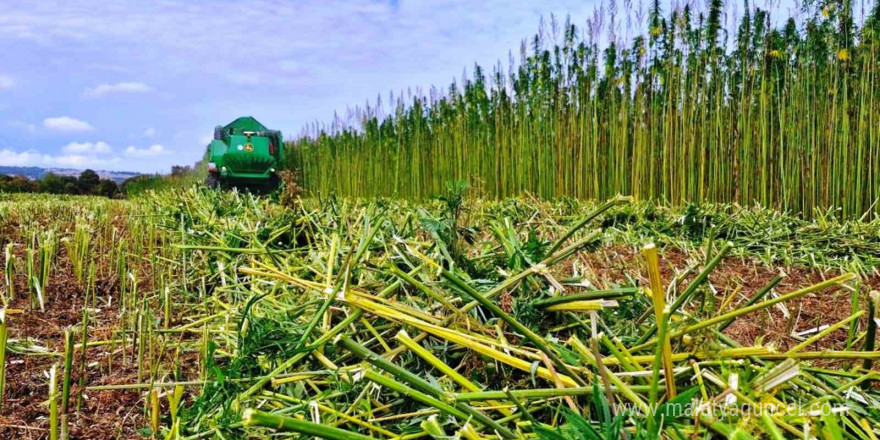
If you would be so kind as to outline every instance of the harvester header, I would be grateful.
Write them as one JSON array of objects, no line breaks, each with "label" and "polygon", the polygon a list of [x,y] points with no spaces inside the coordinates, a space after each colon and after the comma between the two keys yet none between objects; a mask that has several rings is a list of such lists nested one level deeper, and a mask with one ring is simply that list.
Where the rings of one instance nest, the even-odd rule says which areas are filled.
[{"label": "harvester header", "polygon": [[270,130],[253,117],[247,116],[238,118],[224,126],[216,126],[214,133],[214,138],[208,146],[208,177],[206,182],[209,186],[272,187],[278,184],[277,171],[281,162],[283,143],[282,133],[278,130]]}]

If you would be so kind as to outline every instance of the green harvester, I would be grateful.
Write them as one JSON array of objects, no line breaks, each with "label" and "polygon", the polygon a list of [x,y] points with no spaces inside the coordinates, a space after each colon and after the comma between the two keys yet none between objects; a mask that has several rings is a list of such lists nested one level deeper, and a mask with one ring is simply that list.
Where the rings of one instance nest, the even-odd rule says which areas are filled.
[{"label": "green harvester", "polygon": [[213,187],[274,188],[278,183],[277,171],[280,167],[283,144],[282,133],[278,130],[270,130],[250,115],[237,119],[225,126],[216,126],[214,134],[214,138],[208,146],[208,175],[206,185]]}]

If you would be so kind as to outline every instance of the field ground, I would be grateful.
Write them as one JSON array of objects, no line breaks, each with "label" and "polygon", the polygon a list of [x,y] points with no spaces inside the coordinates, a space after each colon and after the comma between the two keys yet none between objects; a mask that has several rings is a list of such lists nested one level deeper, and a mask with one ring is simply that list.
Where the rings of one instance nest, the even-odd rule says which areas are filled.
[{"label": "field ground", "polygon": [[[709,204],[675,209],[621,201],[612,207],[563,199],[552,203],[524,198],[493,202],[455,196],[424,203],[335,199],[288,201],[196,189],[147,195],[128,201],[81,197],[1,196],[0,241],[5,247],[3,292],[8,333],[6,381],[0,418],[0,438],[49,439],[52,412],[67,414],[70,438],[106,439],[159,438],[269,438],[272,430],[258,426],[285,416],[286,429],[303,433],[302,420],[381,438],[449,434],[490,438],[492,419],[513,434],[551,436],[546,430],[576,426],[563,407],[601,426],[603,397],[552,395],[535,398],[493,397],[485,402],[458,400],[452,408],[416,395],[467,391],[546,389],[596,386],[609,392],[612,379],[617,398],[637,405],[669,399],[670,387],[716,399],[811,401],[850,409],[836,416],[774,416],[773,423],[785,436],[805,427],[822,438],[841,425],[846,438],[872,438],[880,425],[871,359],[880,357],[874,350],[868,292],[880,286],[880,222],[844,222],[822,212],[809,222],[763,209]],[[659,273],[667,304],[686,296],[665,327],[676,379],[671,386],[651,371],[666,370],[667,354],[650,338],[657,324],[643,246],[651,241],[659,247]],[[709,419],[667,419],[662,429],[670,436],[704,432],[761,436],[767,420],[743,417]],[[637,415],[621,415],[620,429],[633,432],[655,422]],[[799,370],[769,389],[763,387],[769,371]],[[716,318],[744,310],[750,301],[761,306],[728,322]],[[56,364],[58,393],[49,394],[49,370]],[[394,361],[391,367],[360,351],[369,349]],[[556,301],[554,297],[592,293],[583,301]],[[492,305],[468,306],[477,291]],[[773,299],[819,285],[787,302]],[[259,409],[242,427],[243,409]],[[702,283],[699,274],[719,260]],[[579,229],[581,218],[599,212]]]}]

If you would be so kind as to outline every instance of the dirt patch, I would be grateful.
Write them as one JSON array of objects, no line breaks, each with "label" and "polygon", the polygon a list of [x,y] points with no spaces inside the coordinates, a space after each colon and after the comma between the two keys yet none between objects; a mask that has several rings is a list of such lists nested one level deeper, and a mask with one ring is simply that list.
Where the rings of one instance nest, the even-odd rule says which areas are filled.
[{"label": "dirt patch", "polygon": [[[771,344],[779,351],[785,351],[799,344],[810,335],[799,338],[792,335],[825,325],[832,325],[849,317],[852,312],[851,291],[839,288],[831,288],[804,296],[799,299],[750,313],[735,320],[724,332],[742,345]],[[762,300],[792,292],[840,275],[834,271],[822,272],[800,268],[769,267],[755,260],[737,257],[725,257],[711,273],[706,286],[714,292],[714,312],[711,316],[727,313],[743,305],[779,274],[783,274],[783,278]],[[634,280],[641,285],[648,285],[643,257],[635,246],[609,245],[591,253],[580,253],[577,258],[587,271],[586,277],[602,288],[615,284],[629,284]],[[704,261],[675,248],[661,249],[661,276],[666,286],[673,280],[680,279],[673,297],[682,291],[704,267]],[[848,326],[835,331],[803,349],[807,351],[846,349]],[[871,277],[862,280],[859,307],[865,310],[867,294],[871,290],[880,288],[880,279]],[[859,319],[859,331],[864,331],[867,325],[867,317]],[[570,262],[564,270],[571,271]],[[860,342],[852,349],[860,349]]]},{"label": "dirt patch", "polygon": [[[43,439],[49,437],[48,402],[49,395],[47,374],[53,364],[57,364],[60,390],[64,348],[63,335],[65,330],[81,323],[84,304],[82,289],[72,277],[66,277],[62,273],[55,276],[47,290],[46,311],[31,310],[26,283],[17,287],[18,296],[9,309],[21,311],[8,316],[9,341],[27,341],[45,348],[51,355],[29,355],[8,353],[6,394],[0,418],[0,438],[19,439]],[[71,439],[120,439],[143,438],[137,431],[144,426],[142,396],[139,391],[105,391],[85,393],[77,412],[79,373],[82,369],[81,352],[76,349],[73,366],[69,426]],[[130,346],[127,366],[122,360],[122,347],[90,347],[86,352],[86,385],[132,383],[136,382],[136,367],[131,364]],[[116,307],[102,307],[90,316],[89,337],[91,341],[112,339],[119,321]],[[97,285],[98,297],[108,297],[111,284],[103,281]]]}]

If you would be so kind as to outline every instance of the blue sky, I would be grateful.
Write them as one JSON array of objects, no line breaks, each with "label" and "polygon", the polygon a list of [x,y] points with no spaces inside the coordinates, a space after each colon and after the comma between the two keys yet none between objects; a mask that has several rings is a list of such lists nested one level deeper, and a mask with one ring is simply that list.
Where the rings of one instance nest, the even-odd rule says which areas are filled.
[{"label": "blue sky", "polygon": [[205,2],[183,1],[5,1],[0,21],[0,164],[164,172],[173,164],[190,164],[199,159],[215,125],[227,123],[239,115],[253,115],[270,127],[295,136],[306,123],[331,120],[335,111],[343,114],[347,108],[411,87],[446,86],[476,62],[486,66],[507,59],[507,53],[536,31],[540,17],[554,13],[562,19],[569,13],[578,26],[589,20],[596,4],[588,0],[528,1],[255,1]]}]

